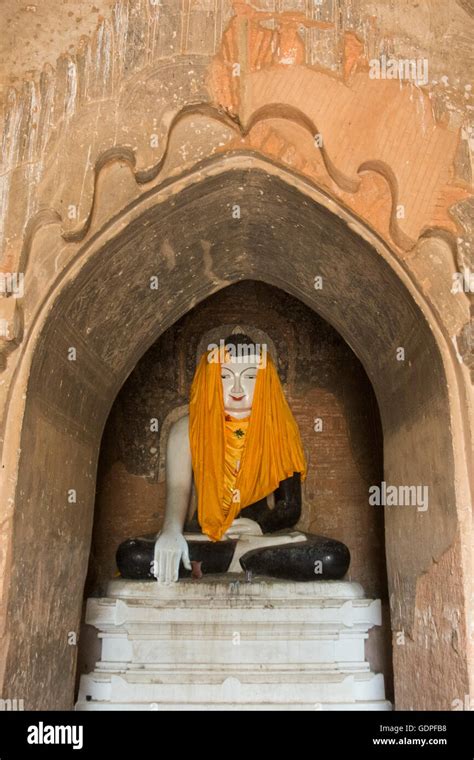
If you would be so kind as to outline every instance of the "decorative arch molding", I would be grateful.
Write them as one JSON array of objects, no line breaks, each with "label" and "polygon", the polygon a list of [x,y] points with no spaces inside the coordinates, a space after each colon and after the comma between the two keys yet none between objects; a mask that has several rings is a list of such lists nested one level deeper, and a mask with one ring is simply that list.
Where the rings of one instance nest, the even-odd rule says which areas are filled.
[{"label": "decorative arch molding", "polygon": [[[281,176],[287,182],[324,205],[330,210],[345,215],[348,224],[359,230],[361,235],[377,241],[377,245],[388,253],[383,254],[403,271],[433,314],[441,330],[447,338],[447,344],[453,356],[459,361],[459,356],[446,327],[445,316],[434,300],[430,302],[419,281],[411,269],[409,260],[399,256],[396,247],[390,247],[384,239],[341,203],[339,199],[301,174],[281,165],[254,151],[235,150],[207,157],[177,176],[171,176],[132,199],[125,208],[121,208],[98,230],[92,230],[93,208],[87,223],[87,229],[82,228],[73,234],[74,239],[63,229],[60,215],[52,209],[41,211],[32,219],[27,229],[21,255],[19,270],[29,274],[32,263],[31,258],[36,236],[47,227],[55,227],[61,239],[68,244],[64,272],[52,271],[51,293],[56,288],[63,278],[68,276],[69,270],[83,255],[89,244],[100,238],[104,230],[117,220],[127,218],[138,208],[156,198],[159,203],[174,193],[205,178],[231,170],[248,168],[260,169],[276,176]],[[424,231],[419,241],[441,242],[446,245],[453,259],[447,264],[453,269],[461,264],[456,256],[457,245],[450,231],[437,228]],[[0,352],[6,357],[21,345],[23,337],[23,307],[25,299],[6,298],[2,303],[14,303],[16,318],[18,324],[16,340],[4,342]],[[96,175],[96,184],[103,168],[119,160],[130,166],[135,166],[135,154],[126,151],[121,158],[113,151],[104,156]],[[461,305],[455,321],[462,325],[468,318],[467,309]],[[139,172],[134,174],[137,185],[152,182]],[[42,305],[30,304],[30,313],[38,313]],[[74,250],[73,243],[84,243]],[[156,177],[159,173],[159,168],[155,167]],[[468,297],[462,296],[463,301],[468,301]],[[28,323],[28,331],[34,326]],[[50,299],[48,293],[43,301]]]},{"label": "decorative arch molding", "polygon": [[[402,264],[385,243],[336,201],[293,174],[252,156],[235,154],[210,161],[205,178],[201,170],[141,196],[89,238],[61,272],[31,322],[11,386],[5,435],[4,503],[8,505],[5,560],[11,571],[2,595],[5,682],[36,706],[51,706],[54,693],[62,707],[71,703],[75,656],[61,636],[62,629],[77,630],[92,524],[96,463],[101,432],[114,397],[140,356],[168,326],[211,293],[241,279],[258,279],[281,288],[308,304],[338,329],[362,361],[377,394],[384,428],[387,482],[416,483],[422,478],[433,490],[433,502],[426,515],[387,513],[387,556],[394,629],[406,632],[407,648],[395,652],[395,678],[399,708],[445,706],[458,693],[469,693],[468,661],[464,657],[469,618],[467,595],[470,485],[464,393],[459,366],[442,324]],[[441,634],[428,652],[420,641],[420,615],[429,607]],[[415,660],[419,671],[434,675],[431,688],[414,698],[409,688]],[[444,619],[438,583],[445,582],[450,601],[462,611],[456,620]],[[78,477],[80,498],[71,516],[64,495]],[[37,567],[26,563],[26,545],[34,540],[40,548]],[[152,300],[147,277],[158,274],[161,282],[160,301]],[[67,362],[67,346],[78,346],[79,363]],[[237,201],[246,213],[234,221],[228,208]],[[395,348],[405,345],[408,362],[396,362]],[[322,291],[314,291],[314,276],[321,275],[326,283]],[[48,546],[52,543],[57,551],[52,561]],[[450,647],[453,635],[463,645]],[[438,448],[427,446],[435,438]]]},{"label": "decorative arch molding", "polygon": [[[81,242],[90,231],[97,199],[97,183],[103,169],[112,162],[119,161],[128,165],[138,186],[145,185],[160,178],[169,155],[171,140],[178,126],[194,116],[202,116],[229,129],[242,139],[250,136],[255,127],[264,123],[282,120],[297,126],[304,130],[312,139],[320,133],[319,128],[309,116],[299,108],[281,102],[266,104],[254,112],[246,123],[242,123],[238,116],[210,103],[203,102],[187,105],[172,116],[166,132],[164,148],[159,159],[148,168],[137,168],[137,152],[128,146],[117,145],[102,152],[91,167],[91,187],[89,208],[82,222],[74,228],[68,228],[63,215],[55,208],[42,208],[27,221],[21,255],[18,267],[19,271],[25,271],[35,233],[45,224],[56,223],[61,224],[61,235],[66,242]],[[351,176],[335,163],[324,143],[320,147],[314,146],[314,156],[320,154],[327,174],[340,190],[352,194],[358,193],[361,184],[359,175],[363,172],[373,172],[378,174],[386,181],[390,194],[390,207],[387,211],[390,219],[389,229],[392,242],[406,253],[416,245],[416,241],[404,233],[397,218],[397,210],[399,198],[399,187],[395,171],[384,160],[367,158],[357,167],[355,176]],[[439,229],[440,234],[456,249],[456,239],[452,231],[434,225],[425,228],[423,235]],[[468,197],[469,194],[459,189],[459,197]],[[283,170],[292,168],[277,161]],[[232,154],[233,150],[226,149],[225,153]],[[211,149],[210,156],[214,153],[215,149]]]}]

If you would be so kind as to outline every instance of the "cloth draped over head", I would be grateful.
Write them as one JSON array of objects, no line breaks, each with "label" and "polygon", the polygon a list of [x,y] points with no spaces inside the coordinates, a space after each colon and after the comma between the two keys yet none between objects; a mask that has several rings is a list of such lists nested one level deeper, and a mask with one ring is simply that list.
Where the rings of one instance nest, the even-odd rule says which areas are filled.
[{"label": "cloth draped over head", "polygon": [[221,362],[210,357],[207,351],[201,358],[192,383],[190,401],[190,444],[193,468],[198,500],[198,518],[202,531],[215,541],[219,541],[242,509],[272,493],[282,481],[299,471],[303,480],[306,475],[306,464],[298,426],[288,405],[274,364],[268,352],[265,361],[259,363],[245,446],[235,483],[234,498],[227,513],[223,510],[225,453],[225,415],[221,374]]}]

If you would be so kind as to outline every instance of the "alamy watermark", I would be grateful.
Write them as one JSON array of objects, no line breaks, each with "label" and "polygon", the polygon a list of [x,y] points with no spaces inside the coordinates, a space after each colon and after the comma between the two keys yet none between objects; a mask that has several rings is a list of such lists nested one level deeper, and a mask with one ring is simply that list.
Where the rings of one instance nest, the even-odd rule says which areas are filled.
[{"label": "alamy watermark", "polygon": [[474,273],[467,267],[460,271],[456,272],[452,274],[452,284],[451,291],[453,294],[460,293],[474,293]]},{"label": "alamy watermark", "polygon": [[219,363],[223,364],[229,361],[242,362],[246,362],[251,358],[255,358],[259,367],[265,368],[267,361],[267,345],[258,343],[242,343],[238,342],[237,345],[230,343],[226,343],[224,339],[220,339],[219,344],[213,343],[209,344],[207,348],[208,354],[208,363]]},{"label": "alamy watermark", "polygon": [[9,273],[0,273],[0,295],[11,295],[15,298],[22,298],[24,295],[24,273],[20,272],[16,272],[12,273],[8,272]]},{"label": "alamy watermark", "polygon": [[469,694],[465,694],[463,699],[459,698],[453,699],[451,703],[451,709],[454,711],[474,711],[474,698]]},{"label": "alamy watermark", "polygon": [[74,750],[83,748],[83,725],[49,725],[41,721],[37,724],[33,724],[28,727],[27,743],[34,745],[71,745]]},{"label": "alamy watermark", "polygon": [[369,77],[372,79],[396,79],[414,82],[417,85],[425,85],[429,83],[428,66],[428,58],[411,59],[389,58],[382,54],[379,58],[369,60]]},{"label": "alamy watermark", "polygon": [[369,487],[369,505],[382,506],[415,506],[419,512],[425,512],[428,508],[428,486],[424,485],[403,485],[397,486],[393,485],[389,485],[383,480],[380,485],[373,485]]},{"label": "alamy watermark", "polygon": [[15,698],[13,699],[0,699],[0,712],[7,711],[25,711],[24,703],[24,699],[19,699]]}]

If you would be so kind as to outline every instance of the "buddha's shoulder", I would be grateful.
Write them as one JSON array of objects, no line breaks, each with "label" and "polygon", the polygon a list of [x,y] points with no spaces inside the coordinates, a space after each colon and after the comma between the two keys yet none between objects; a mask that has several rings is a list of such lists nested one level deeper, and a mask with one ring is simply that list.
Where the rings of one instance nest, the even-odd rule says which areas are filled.
[{"label": "buddha's shoulder", "polygon": [[184,436],[188,436],[189,432],[189,415],[187,414],[174,421],[170,427],[169,436],[175,438],[180,438]]}]

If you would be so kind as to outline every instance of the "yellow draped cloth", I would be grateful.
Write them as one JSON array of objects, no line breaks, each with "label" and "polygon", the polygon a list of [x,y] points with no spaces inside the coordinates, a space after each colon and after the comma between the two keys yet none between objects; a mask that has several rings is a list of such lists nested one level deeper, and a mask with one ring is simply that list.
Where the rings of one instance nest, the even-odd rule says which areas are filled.
[{"label": "yellow draped cloth", "polygon": [[[276,369],[270,355],[266,354],[266,364],[259,365],[250,417],[245,420],[236,420],[226,415],[224,409],[220,361],[209,361],[207,352],[201,358],[192,383],[190,402],[190,443],[193,468],[198,500],[198,518],[202,531],[215,541],[219,541],[242,509],[265,497],[276,489],[281,481],[299,471],[303,480],[306,475],[306,464],[298,427],[286,400]],[[238,430],[244,433],[235,435]]]},{"label": "yellow draped cloth", "polygon": [[247,436],[249,417],[244,419],[237,419],[225,414],[225,447],[224,480],[223,511],[224,516],[227,516],[232,504],[238,497],[238,491],[236,487],[236,481],[240,467]]}]

